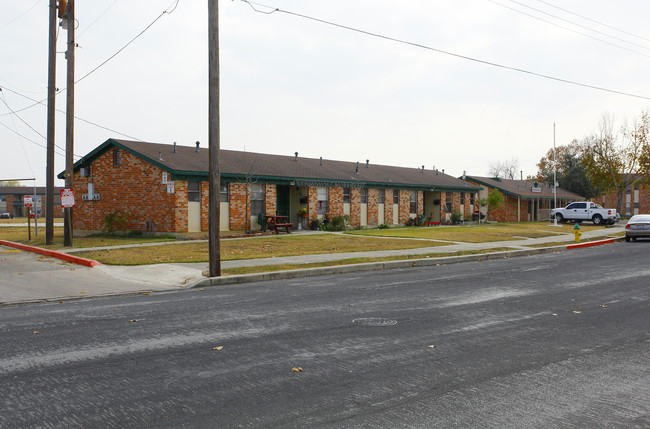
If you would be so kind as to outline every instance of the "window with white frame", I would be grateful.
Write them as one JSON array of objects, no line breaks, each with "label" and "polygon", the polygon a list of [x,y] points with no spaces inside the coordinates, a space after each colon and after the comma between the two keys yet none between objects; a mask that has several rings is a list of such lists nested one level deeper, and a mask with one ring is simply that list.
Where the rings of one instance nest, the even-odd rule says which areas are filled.
[{"label": "window with white frame", "polygon": [[399,190],[393,190],[393,204],[399,205]]},{"label": "window with white frame", "polygon": [[257,217],[261,213],[265,213],[265,193],[264,184],[254,183],[250,185],[250,191],[251,217]]},{"label": "window with white frame", "polygon": [[410,213],[412,214],[416,214],[417,212],[417,192],[415,191],[410,191]]},{"label": "window with white frame", "polygon": [[385,202],[385,190],[383,189],[379,189],[378,192],[378,204],[384,204]]},{"label": "window with white frame", "polygon": [[220,183],[220,202],[229,202],[229,184],[227,183]]},{"label": "window with white frame", "polygon": [[367,204],[367,199],[368,193],[367,188],[364,188],[360,189],[360,203],[363,204]]},{"label": "window with white frame", "polygon": [[317,187],[317,213],[320,215],[327,213],[329,209],[328,202],[328,187]]},{"label": "window with white frame", "polygon": [[453,193],[451,192],[446,192],[445,212],[447,213],[451,213],[452,211],[452,205]]},{"label": "window with white frame", "polygon": [[188,202],[200,202],[201,198],[200,191],[200,182],[198,181],[188,181]]},{"label": "window with white frame", "polygon": [[350,203],[350,189],[349,187],[345,187],[344,189],[343,187],[343,202],[346,203]]}]

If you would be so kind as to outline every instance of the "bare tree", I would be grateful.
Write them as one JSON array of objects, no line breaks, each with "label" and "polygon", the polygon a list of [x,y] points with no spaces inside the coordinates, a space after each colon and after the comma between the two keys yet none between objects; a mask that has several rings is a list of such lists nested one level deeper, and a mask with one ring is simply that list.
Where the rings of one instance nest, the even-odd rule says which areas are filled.
[{"label": "bare tree", "polygon": [[515,179],[517,178],[517,174],[519,170],[519,163],[518,158],[514,157],[510,160],[502,161],[496,161],[490,162],[488,166],[489,170],[488,171],[491,176],[496,178]]}]

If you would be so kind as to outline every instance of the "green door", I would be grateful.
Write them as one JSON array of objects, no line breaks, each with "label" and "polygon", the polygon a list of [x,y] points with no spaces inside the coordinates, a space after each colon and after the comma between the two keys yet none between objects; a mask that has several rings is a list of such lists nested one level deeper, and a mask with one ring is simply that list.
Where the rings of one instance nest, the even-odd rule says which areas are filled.
[{"label": "green door", "polygon": [[282,216],[289,216],[290,206],[290,185],[277,185],[277,215]]}]

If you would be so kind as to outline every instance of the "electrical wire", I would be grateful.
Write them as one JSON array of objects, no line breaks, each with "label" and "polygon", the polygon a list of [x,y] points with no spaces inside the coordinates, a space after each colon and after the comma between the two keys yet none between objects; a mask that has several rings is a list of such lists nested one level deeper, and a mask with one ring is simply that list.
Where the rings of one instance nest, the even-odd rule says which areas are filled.
[{"label": "electrical wire", "polygon": [[[419,48],[447,55],[466,60],[503,69],[509,70],[542,78],[568,84],[635,98],[650,100],[650,97],[615,90],[556,77],[519,68],[509,66],[459,54],[420,44],[364,30],[301,14],[245,0],[239,0],[250,6],[254,11],[266,14],[278,12],[347,30],[374,37]],[[270,12],[259,12],[253,5],[264,7],[273,10]]]},{"label": "electrical wire", "polygon": [[[132,140],[137,141],[143,142],[144,140],[129,135],[102,125],[81,117],[75,115],[74,118],[78,120],[94,126],[128,138]],[[43,101],[38,102],[32,98],[18,92],[12,90],[8,88],[4,87],[4,89],[17,95],[27,99],[31,101],[36,101],[35,105],[41,105],[46,106]],[[10,115],[10,114],[22,111],[23,109],[13,111],[12,109],[11,113],[1,114],[0,116]],[[60,113],[66,113],[65,110],[60,109],[56,108],[55,110]],[[0,91],[2,91],[3,87],[0,87]]]},{"label": "electrical wire", "polygon": [[116,4],[118,0],[115,0],[93,21],[81,32],[77,34],[75,34],[75,42],[85,33],[96,23]]},{"label": "electrical wire", "polygon": [[536,0],[549,6],[586,20],[603,26],[639,39],[649,41],[650,43],[650,39],[637,35],[627,31],[604,23],[576,13],[542,0]]},{"label": "electrical wire", "polygon": [[37,0],[30,8],[23,13],[21,14],[17,17],[1,26],[0,25],[0,30],[1,30],[12,24],[14,22],[18,20],[30,12],[35,6],[43,0]]},{"label": "electrical wire", "polygon": [[[165,10],[156,18],[149,24],[138,34],[133,38],[125,45],[107,59],[101,63],[89,72],[82,76],[82,77],[75,81],[75,85],[80,82],[96,71],[115,57],[125,49],[138,38],[141,36],[161,18],[166,14],[170,14],[174,12],[178,6],[180,0],[176,0],[172,3],[174,7],[169,11]],[[49,97],[47,97],[40,101],[35,101],[35,103],[21,109],[15,111],[15,113],[21,112],[29,109],[35,106],[43,103],[49,99]],[[66,88],[56,91],[55,97],[66,90]],[[57,39],[58,37],[58,26],[57,28]],[[5,114],[0,116],[7,115]]]},{"label": "electrical wire", "polygon": [[[642,53],[626,47],[610,42],[588,34],[569,28],[533,15],[492,0],[486,0],[494,4],[505,8],[540,21],[589,38],[611,46],[650,58],[650,55]],[[585,28],[588,30],[596,32],[615,39],[625,41],[623,42],[639,46],[644,49],[650,49],[644,46],[632,42],[628,42],[622,39],[612,36],[606,34],[572,22],[546,13],[522,4],[513,0],[509,0],[515,3],[524,6],[553,17],[560,20],[568,22],[579,27]]]}]

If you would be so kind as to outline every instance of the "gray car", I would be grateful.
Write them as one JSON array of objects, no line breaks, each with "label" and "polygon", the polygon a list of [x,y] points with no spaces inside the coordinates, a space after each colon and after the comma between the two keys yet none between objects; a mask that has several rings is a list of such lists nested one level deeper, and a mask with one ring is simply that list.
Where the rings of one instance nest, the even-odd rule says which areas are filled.
[{"label": "gray car", "polygon": [[625,227],[625,241],[628,242],[631,240],[635,240],[640,237],[646,237],[650,238],[650,215],[646,214],[641,215],[635,215],[631,217]]}]

